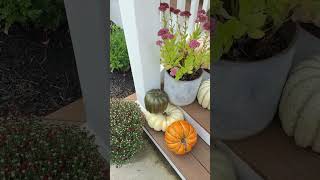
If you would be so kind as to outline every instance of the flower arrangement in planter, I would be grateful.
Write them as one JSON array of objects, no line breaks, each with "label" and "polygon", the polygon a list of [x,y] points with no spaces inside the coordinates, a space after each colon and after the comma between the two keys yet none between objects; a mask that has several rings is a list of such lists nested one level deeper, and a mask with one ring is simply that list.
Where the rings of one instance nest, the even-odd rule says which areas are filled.
[{"label": "flower arrangement in planter", "polygon": [[214,116],[213,123],[217,137],[225,139],[240,139],[258,133],[263,129],[272,121],[277,109],[282,90],[290,68],[295,50],[294,45],[296,34],[296,24],[290,20],[297,1],[281,0],[264,0],[260,1],[252,0],[215,0],[213,3],[213,18],[215,18],[215,28],[212,40],[214,61],[214,76],[213,80],[215,84],[214,96],[217,97],[213,103],[213,112]]},{"label": "flower arrangement in planter", "polygon": [[97,147],[94,143],[94,137],[76,126],[49,125],[39,121],[33,120],[19,119],[21,120],[8,121],[0,120],[0,175],[1,179],[82,179],[106,179],[109,175],[108,165],[98,151]]},{"label": "flower arrangement in planter", "polygon": [[160,46],[161,63],[166,71],[164,81],[164,89],[168,95],[171,102],[176,105],[181,106],[190,104],[195,100],[199,86],[200,86],[203,71],[202,68],[209,68],[210,62],[210,22],[208,16],[204,10],[199,11],[195,22],[195,26],[193,32],[188,32],[188,21],[191,14],[187,11],[181,11],[173,7],[169,7],[168,3],[160,3],[159,10],[161,12],[162,20],[162,28],[158,31],[159,40],[155,43]]}]

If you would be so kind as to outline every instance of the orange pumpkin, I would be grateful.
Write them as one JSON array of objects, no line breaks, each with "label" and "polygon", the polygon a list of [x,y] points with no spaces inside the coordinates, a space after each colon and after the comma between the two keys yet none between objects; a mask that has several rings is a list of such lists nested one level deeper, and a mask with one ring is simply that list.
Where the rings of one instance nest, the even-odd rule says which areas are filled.
[{"label": "orange pumpkin", "polygon": [[174,152],[175,154],[182,155],[190,151],[196,143],[197,141],[197,133],[193,126],[186,121],[184,120],[180,120],[173,123],[169,126],[167,128],[165,134],[165,140],[166,144],[170,151]]}]

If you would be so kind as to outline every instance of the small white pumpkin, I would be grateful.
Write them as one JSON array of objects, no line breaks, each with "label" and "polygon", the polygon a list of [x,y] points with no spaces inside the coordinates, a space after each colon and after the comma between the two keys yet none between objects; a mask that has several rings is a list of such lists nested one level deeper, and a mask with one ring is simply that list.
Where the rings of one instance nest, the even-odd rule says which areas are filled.
[{"label": "small white pumpkin", "polygon": [[284,130],[288,136],[294,136],[296,144],[302,147],[306,147],[311,146],[313,150],[320,153],[320,56],[317,56],[307,59],[296,66],[291,72],[288,80],[286,84],[282,95],[280,104],[279,109],[279,116]]},{"label": "small white pumpkin", "polygon": [[208,80],[206,80],[201,83],[197,96],[198,102],[203,108],[206,108],[210,110],[210,79]]},{"label": "small white pumpkin", "polygon": [[169,103],[166,109],[163,114],[157,113],[159,114],[154,114],[147,111],[145,114],[148,125],[152,128],[157,131],[166,131],[167,127],[177,120],[182,120],[184,119],[184,115],[182,111],[177,107]]}]

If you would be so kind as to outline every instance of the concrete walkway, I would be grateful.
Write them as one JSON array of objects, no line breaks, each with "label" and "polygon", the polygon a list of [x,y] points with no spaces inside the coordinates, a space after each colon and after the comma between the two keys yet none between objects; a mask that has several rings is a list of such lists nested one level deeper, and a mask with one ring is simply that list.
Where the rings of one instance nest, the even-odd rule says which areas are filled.
[{"label": "concrete walkway", "polygon": [[148,138],[149,137],[145,136],[146,142],[144,149],[138,154],[128,163],[117,169],[114,165],[111,166],[110,171],[110,179],[113,180],[179,180],[179,177],[157,148],[153,144]]}]

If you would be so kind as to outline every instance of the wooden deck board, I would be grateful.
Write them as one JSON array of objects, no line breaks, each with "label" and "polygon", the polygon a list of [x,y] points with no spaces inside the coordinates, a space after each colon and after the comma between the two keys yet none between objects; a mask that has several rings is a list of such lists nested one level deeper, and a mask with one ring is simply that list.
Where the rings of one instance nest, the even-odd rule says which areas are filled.
[{"label": "wooden deck board", "polygon": [[[199,155],[201,153],[200,149],[208,149],[205,147],[199,147],[202,146],[209,146],[204,142],[200,142],[203,141],[199,136],[199,138],[198,142],[192,151],[193,153],[189,153],[185,155],[182,156],[176,155],[168,150],[165,143],[164,139],[164,135],[163,132],[157,132],[151,129],[147,126],[145,126],[145,127],[151,135],[155,142],[160,146],[162,150],[170,159],[187,180],[195,180],[199,179],[204,180],[209,180],[210,178],[210,174],[203,164],[196,158],[206,159],[210,161],[210,151],[206,154]],[[194,153],[197,154],[197,156],[194,155]]]},{"label": "wooden deck board", "polygon": [[203,129],[204,128],[210,135],[210,111],[201,107],[201,104],[200,106],[196,100],[195,102],[189,105],[185,106],[182,107],[182,109],[190,115],[193,119],[197,121],[197,123],[201,125]]},{"label": "wooden deck board", "polygon": [[295,180],[316,180],[320,179],[320,154],[315,153],[308,149],[304,149],[296,146],[292,137],[288,137],[283,131],[277,118],[270,126],[261,133],[255,136],[247,138],[248,139],[237,141],[224,141],[230,148],[235,153],[266,179],[275,180],[282,180],[286,179]]},{"label": "wooden deck board", "polygon": [[[164,133],[162,132],[158,132],[153,130],[149,127],[145,125],[145,128],[152,137],[151,137],[157,144],[179,171],[185,178],[189,180],[198,179],[205,180],[210,179],[210,148],[198,135],[198,141],[197,143],[191,152],[183,156],[179,156],[174,154],[168,150],[165,144],[164,139]],[[125,99],[135,101],[137,97],[133,94],[129,96]]]}]

